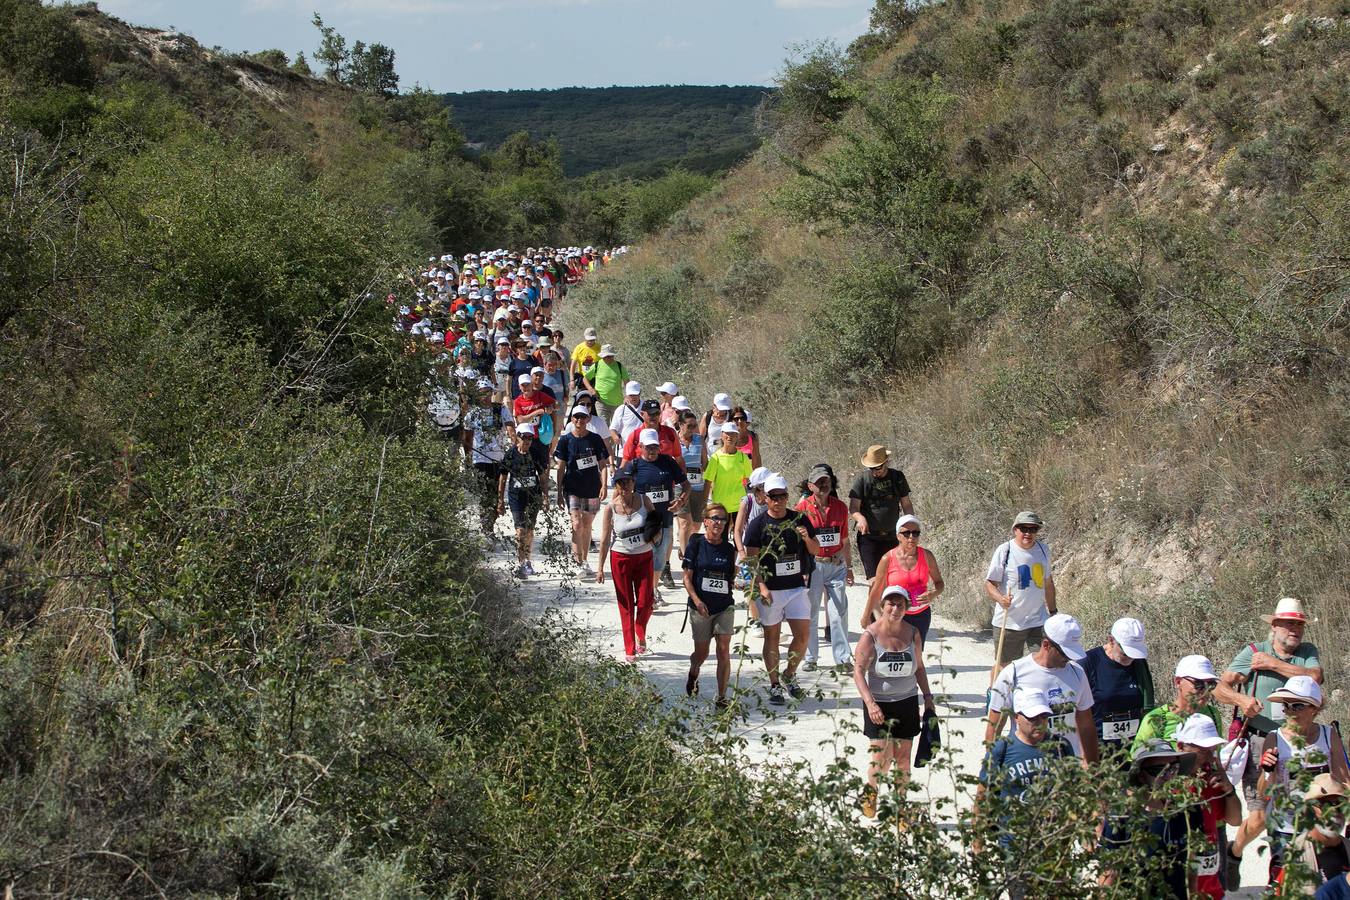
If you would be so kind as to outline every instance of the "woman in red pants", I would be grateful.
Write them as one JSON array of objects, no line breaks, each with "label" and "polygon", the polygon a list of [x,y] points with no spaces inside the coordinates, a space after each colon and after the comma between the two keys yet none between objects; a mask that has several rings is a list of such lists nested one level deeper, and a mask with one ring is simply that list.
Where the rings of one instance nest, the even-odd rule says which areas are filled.
[{"label": "woman in red pants", "polygon": [[596,583],[604,584],[606,561],[610,564],[621,620],[626,662],[634,662],[637,655],[647,652],[645,630],[654,608],[654,591],[651,544],[643,534],[648,518],[655,514],[651,499],[634,491],[634,474],[627,466],[616,472],[613,493],[601,516],[601,535]]}]

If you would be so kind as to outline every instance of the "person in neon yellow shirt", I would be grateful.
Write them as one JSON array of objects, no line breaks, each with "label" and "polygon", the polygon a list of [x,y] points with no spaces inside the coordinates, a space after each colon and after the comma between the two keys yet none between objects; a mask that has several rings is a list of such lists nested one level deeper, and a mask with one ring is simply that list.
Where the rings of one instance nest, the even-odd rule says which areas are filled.
[{"label": "person in neon yellow shirt", "polygon": [[740,437],[738,429],[729,421],[723,428],[721,435],[722,446],[708,456],[704,477],[709,502],[720,503],[730,510],[737,510],[746,492],[746,482],[752,470],[750,458],[736,447]]},{"label": "person in neon yellow shirt", "polygon": [[585,369],[591,367],[599,358],[600,345],[596,331],[593,327],[585,329],[583,342],[576,345],[571,354],[571,363],[569,369],[569,373],[575,380]]}]

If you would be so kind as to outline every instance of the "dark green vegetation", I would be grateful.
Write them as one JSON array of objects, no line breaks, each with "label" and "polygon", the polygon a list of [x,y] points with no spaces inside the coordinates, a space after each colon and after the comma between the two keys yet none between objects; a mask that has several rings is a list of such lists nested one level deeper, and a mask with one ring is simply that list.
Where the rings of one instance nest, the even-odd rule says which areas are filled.
[{"label": "dark green vegetation", "polygon": [[[1039,508],[1061,561],[1061,603],[1095,629],[1126,612],[1147,621],[1164,671],[1180,652],[1206,652],[1223,664],[1243,641],[1264,636],[1257,616],[1286,594],[1301,597],[1321,617],[1311,636],[1330,651],[1329,684],[1342,686],[1350,594],[1339,561],[1350,539],[1350,370],[1346,368],[1350,229],[1350,95],[1344,73],[1350,54],[1345,4],[1316,1],[1291,12],[1258,2],[1141,0],[948,2],[914,9],[888,0],[874,9],[872,31],[846,51],[822,45],[792,62],[763,118],[770,128],[759,156],[673,221],[666,235],[615,275],[586,286],[578,319],[610,320],[608,339],[622,347],[625,298],[662,286],[665,304],[712,337],[681,386],[702,400],[723,389],[755,409],[772,466],[796,473],[820,457],[853,472],[859,449],[880,440],[898,449],[925,523],[925,541],[957,584],[974,584],[1016,509]],[[989,621],[978,590],[944,596],[947,610]],[[667,377],[657,366],[639,377]]]},{"label": "dark green vegetation", "polygon": [[492,152],[517,131],[525,131],[535,140],[556,140],[565,174],[574,177],[600,171],[623,177],[647,178],[677,167],[705,175],[720,175],[755,150],[759,142],[755,127],[755,111],[770,89],[751,86],[682,86],[567,88],[548,90],[478,91],[444,95],[468,139]]}]

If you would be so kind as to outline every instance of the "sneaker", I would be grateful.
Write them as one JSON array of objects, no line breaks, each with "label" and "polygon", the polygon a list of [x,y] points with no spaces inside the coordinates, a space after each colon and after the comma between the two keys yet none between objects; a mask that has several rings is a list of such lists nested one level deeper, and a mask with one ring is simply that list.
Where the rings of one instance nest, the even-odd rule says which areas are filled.
[{"label": "sneaker", "polygon": [[646,654],[650,652],[648,647],[644,644],[639,644],[636,649],[636,655],[640,656]]},{"label": "sneaker", "polygon": [[515,570],[516,576],[522,579],[528,577],[531,573],[525,564],[519,564]]},{"label": "sneaker", "polygon": [[699,684],[697,675],[691,675],[687,677],[686,684],[686,695],[692,697],[697,696],[699,692]]},{"label": "sneaker", "polygon": [[762,630],[763,626],[759,619],[750,619],[749,622],[750,627],[758,630]]},{"label": "sneaker", "polygon": [[636,655],[630,654],[625,654],[625,662],[630,664],[635,663],[637,659]]},{"label": "sneaker", "polygon": [[806,697],[806,692],[798,683],[795,678],[784,680],[788,694],[795,700],[800,701]]},{"label": "sneaker", "polygon": [[660,582],[661,586],[666,588],[673,589],[676,587],[670,570],[668,567],[661,573]]},{"label": "sneaker", "polygon": [[835,671],[842,673],[851,673],[854,669],[854,665],[852,661],[841,663],[835,665]]},{"label": "sneaker", "polygon": [[536,574],[531,562],[528,560],[524,562],[522,567],[527,574],[531,576]]},{"label": "sneaker", "polygon": [[771,684],[768,689],[768,702],[774,705],[781,706],[786,704],[783,687],[779,684]]},{"label": "sneaker", "polygon": [[590,566],[588,562],[582,562],[580,565],[580,573],[582,577],[589,578],[593,578],[595,574],[594,570]]},{"label": "sneaker", "polygon": [[816,661],[812,660],[805,660],[802,665],[801,670],[807,672],[812,672],[817,671],[818,665]]}]

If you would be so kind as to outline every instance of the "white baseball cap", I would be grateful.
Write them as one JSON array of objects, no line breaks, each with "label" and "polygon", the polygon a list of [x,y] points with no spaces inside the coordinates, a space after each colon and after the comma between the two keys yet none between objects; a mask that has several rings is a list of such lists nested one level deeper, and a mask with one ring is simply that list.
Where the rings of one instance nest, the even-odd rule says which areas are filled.
[{"label": "white baseball cap", "polygon": [[1117,620],[1111,627],[1111,635],[1120,646],[1124,653],[1131,659],[1148,659],[1148,654],[1145,641],[1144,627],[1141,622],[1133,618],[1125,617]]},{"label": "white baseball cap", "polygon": [[498,346],[510,346],[511,342],[510,339],[504,336],[497,337],[496,344]]},{"label": "white baseball cap", "polygon": [[648,428],[641,431],[639,435],[639,444],[645,446],[660,445],[660,437],[657,430]]},{"label": "white baseball cap", "polygon": [[532,423],[524,423],[517,428],[517,434],[527,434],[533,436],[537,435],[536,426]]},{"label": "white baseball cap", "polygon": [[625,396],[640,396],[642,391],[640,383],[636,381],[628,381],[625,386]]},{"label": "white baseball cap", "polygon": [[1017,687],[1013,693],[1012,704],[1015,713],[1030,717],[1050,714],[1052,711],[1046,694],[1042,691],[1023,685]]},{"label": "white baseball cap", "polygon": [[519,386],[524,386],[530,384],[532,380],[530,374],[522,373],[518,378],[517,382]]},{"label": "white baseball cap", "polygon": [[536,366],[531,368],[530,374],[533,375],[537,374],[546,375],[547,371],[542,367]]},{"label": "white baseball cap", "polygon": [[595,328],[589,327],[583,331],[583,338],[588,341],[598,340],[598,334]]},{"label": "white baseball cap", "polygon": [[1210,716],[1202,713],[1195,713],[1188,717],[1178,728],[1174,733],[1173,740],[1177,743],[1182,743],[1205,747],[1214,747],[1226,743],[1225,739],[1218,734],[1216,726]]},{"label": "white baseball cap", "polygon": [[777,473],[772,473],[765,479],[764,486],[766,493],[778,490],[786,491],[788,488],[788,483],[785,477]]},{"label": "white baseball cap", "polygon": [[1082,628],[1074,617],[1062,613],[1050,616],[1044,624],[1044,632],[1046,637],[1060,647],[1068,658],[1072,660],[1081,660],[1087,655],[1081,644]]},{"label": "white baseball cap", "polygon": [[1190,678],[1198,680],[1217,681],[1217,677],[1213,665],[1209,659],[1202,655],[1196,654],[1183,657],[1177,663],[1174,674],[1175,678]]},{"label": "white baseball cap", "polygon": [[657,388],[658,392],[673,395],[678,394],[678,388],[673,382],[667,381]]},{"label": "white baseball cap", "polygon": [[912,524],[916,526],[920,526],[920,520],[915,516],[911,514],[906,514],[897,521],[896,528],[897,535],[903,527],[908,524]]},{"label": "white baseball cap", "polygon": [[[771,473],[767,468],[761,466],[753,470],[748,479],[748,483],[750,487],[762,486]],[[723,429],[725,432],[725,425]]]},{"label": "white baseball cap", "polygon": [[672,408],[678,411],[689,411],[691,407],[687,398],[682,395],[679,395],[674,397],[671,404]]},{"label": "white baseball cap", "polygon": [[892,585],[885,588],[881,596],[883,603],[887,597],[894,596],[903,596],[907,604],[912,599],[907,589],[899,585]]},{"label": "white baseball cap", "polygon": [[[740,432],[739,428],[732,422],[727,422],[722,426],[721,431],[722,434],[739,434]],[[753,487],[753,480],[752,485]]]},{"label": "white baseball cap", "polygon": [[1271,692],[1268,696],[1269,700],[1285,703],[1296,702],[1303,702],[1310,703],[1320,708],[1323,704],[1323,695],[1319,685],[1311,676],[1300,675],[1291,677],[1286,681],[1283,687]]},{"label": "white baseball cap", "polygon": [[719,393],[714,396],[713,403],[714,407],[719,410],[726,411],[732,408],[731,400],[728,394],[724,393]]},{"label": "white baseball cap", "polygon": [[577,405],[572,408],[570,412],[570,417],[575,417],[579,415],[583,415],[589,417],[593,416],[588,408],[582,405]]}]

